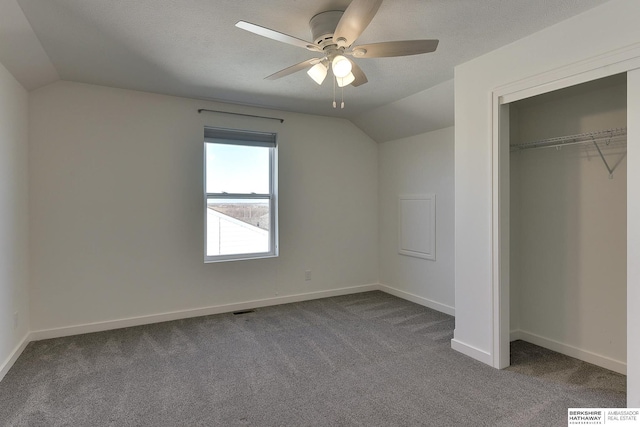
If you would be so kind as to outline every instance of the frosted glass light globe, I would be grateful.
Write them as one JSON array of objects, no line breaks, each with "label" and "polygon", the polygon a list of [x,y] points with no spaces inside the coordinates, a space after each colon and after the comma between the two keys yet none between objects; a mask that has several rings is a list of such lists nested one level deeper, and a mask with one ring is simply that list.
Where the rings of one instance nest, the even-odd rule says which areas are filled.
[{"label": "frosted glass light globe", "polygon": [[343,78],[351,73],[352,66],[350,61],[345,57],[341,55],[337,55],[332,62],[332,70],[334,75],[338,78]]},{"label": "frosted glass light globe", "polygon": [[318,85],[321,85],[325,78],[327,74],[327,66],[321,63],[318,63],[308,70],[307,73]]},{"label": "frosted glass light globe", "polygon": [[336,78],[337,83],[338,87],[342,87],[346,86],[350,84],[355,80],[355,76],[350,72],[348,75],[343,78],[337,77]]}]

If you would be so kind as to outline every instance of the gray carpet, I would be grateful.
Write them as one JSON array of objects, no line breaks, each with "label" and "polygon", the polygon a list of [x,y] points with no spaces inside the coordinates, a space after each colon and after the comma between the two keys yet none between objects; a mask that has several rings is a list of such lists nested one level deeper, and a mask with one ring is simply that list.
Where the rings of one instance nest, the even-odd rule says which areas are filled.
[{"label": "gray carpet", "polygon": [[358,294],[265,308],[243,315],[224,314],[31,343],[0,384],[0,425],[7,426],[548,426],[566,425],[567,407],[623,407],[625,403],[626,377],[522,342],[512,343],[513,366],[507,370],[495,370],[450,349],[454,318],[378,291]]}]

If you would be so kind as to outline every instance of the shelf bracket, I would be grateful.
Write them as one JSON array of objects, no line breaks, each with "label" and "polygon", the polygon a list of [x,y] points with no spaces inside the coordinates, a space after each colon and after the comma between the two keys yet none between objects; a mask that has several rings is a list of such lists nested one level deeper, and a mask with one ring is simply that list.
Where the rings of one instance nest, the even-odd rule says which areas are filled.
[{"label": "shelf bracket", "polygon": [[626,150],[623,154],[618,161],[613,167],[610,167],[601,150],[599,146],[595,140],[595,138],[593,138],[593,143],[595,146],[603,162],[609,173],[609,179],[613,179],[613,174],[615,170],[619,165],[626,155]]}]

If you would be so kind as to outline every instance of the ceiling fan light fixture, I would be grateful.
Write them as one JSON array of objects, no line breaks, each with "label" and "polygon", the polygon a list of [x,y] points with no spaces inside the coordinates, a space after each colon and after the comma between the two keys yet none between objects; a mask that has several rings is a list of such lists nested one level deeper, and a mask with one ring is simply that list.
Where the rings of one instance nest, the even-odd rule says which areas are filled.
[{"label": "ceiling fan light fixture", "polygon": [[[288,67],[266,77],[267,80],[275,80],[303,70],[320,86],[325,80],[330,68],[332,73],[333,107],[337,109],[336,94],[338,88],[343,96],[346,85],[361,86],[369,81],[358,63],[359,58],[380,58],[408,56],[434,52],[438,45],[438,40],[406,40],[390,41],[360,45],[353,45],[375,16],[383,0],[351,0],[345,10],[330,10],[318,13],[309,22],[313,38],[311,42],[245,21],[240,21],[235,25],[242,29],[275,41],[306,49],[322,56],[309,59]],[[344,99],[340,103],[340,108],[344,108]]]},{"label": "ceiling fan light fixture", "polygon": [[306,73],[319,85],[321,85],[326,77],[328,71],[328,67],[322,63],[318,63],[309,69]]},{"label": "ceiling fan light fixture", "polygon": [[348,75],[342,78],[338,77],[336,77],[336,79],[338,87],[342,87],[341,88],[350,84],[355,80],[355,76],[350,72]]},{"label": "ceiling fan light fixture", "polygon": [[334,75],[338,78],[344,78],[348,76],[351,72],[352,66],[351,61],[345,57],[341,55],[337,55],[332,61],[332,70]]}]

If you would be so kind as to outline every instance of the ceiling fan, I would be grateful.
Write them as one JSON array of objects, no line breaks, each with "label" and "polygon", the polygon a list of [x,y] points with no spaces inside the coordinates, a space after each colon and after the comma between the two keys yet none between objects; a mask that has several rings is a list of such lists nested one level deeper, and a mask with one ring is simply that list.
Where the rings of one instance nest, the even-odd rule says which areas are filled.
[{"label": "ceiling fan", "polygon": [[344,11],[328,11],[320,13],[311,18],[310,23],[313,43],[277,31],[244,21],[239,21],[236,26],[247,31],[281,42],[304,48],[322,55],[286,68],[266,77],[267,80],[275,80],[308,68],[307,74],[320,85],[325,79],[330,67],[339,88],[350,84],[356,87],[368,82],[367,77],[357,63],[346,56],[357,58],[374,58],[416,55],[435,51],[438,45],[438,40],[416,40],[392,41],[355,46],[353,45],[375,16],[383,0],[353,0]]}]

